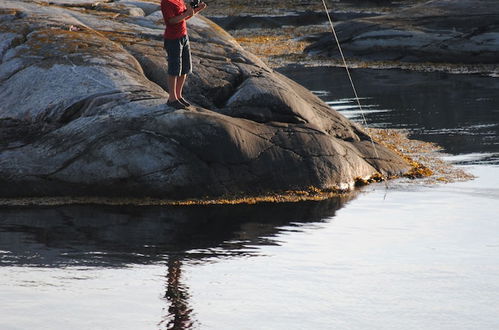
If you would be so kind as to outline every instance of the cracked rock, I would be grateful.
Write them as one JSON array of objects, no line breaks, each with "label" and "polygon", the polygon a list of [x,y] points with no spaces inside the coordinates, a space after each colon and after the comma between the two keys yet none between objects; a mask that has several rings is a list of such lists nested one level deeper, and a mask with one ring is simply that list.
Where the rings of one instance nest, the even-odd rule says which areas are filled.
[{"label": "cracked rock", "polygon": [[[369,177],[376,174],[398,175],[410,168],[403,159],[381,145],[373,146],[363,128],[343,117],[303,87],[267,67],[260,59],[244,50],[229,34],[209,20],[198,15],[188,22],[193,52],[194,72],[186,85],[187,98],[196,105],[183,111],[167,107],[166,58],[162,42],[163,24],[154,13],[158,6],[146,1],[114,1],[104,10],[97,10],[86,2],[43,2],[4,0],[0,5],[0,13],[10,13],[8,19],[0,20],[0,150],[0,197],[55,196],[149,196],[176,199],[237,194],[254,194],[306,188],[343,189],[352,187],[355,179]],[[114,15],[114,9],[129,13],[132,8],[140,8],[148,16]],[[69,26],[82,27],[76,31],[68,31]]]}]

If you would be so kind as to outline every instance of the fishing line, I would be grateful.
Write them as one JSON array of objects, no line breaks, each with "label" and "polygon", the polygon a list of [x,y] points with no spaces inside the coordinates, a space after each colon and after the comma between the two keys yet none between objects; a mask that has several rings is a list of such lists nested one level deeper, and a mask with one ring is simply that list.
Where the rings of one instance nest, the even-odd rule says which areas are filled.
[{"label": "fishing line", "polygon": [[[327,6],[325,0],[322,0],[323,5],[330,24],[331,30],[334,37],[337,45],[345,68],[352,88],[357,104],[360,110],[363,121],[365,126],[369,129],[369,127],[358,95],[357,90],[354,83],[341,46],[335,30],[334,25]],[[377,158],[379,158],[379,156],[371,134],[367,132],[374,150]]]},{"label": "fishing line", "polygon": [[[345,68],[356,100],[358,106],[363,120],[364,124],[368,130],[367,129],[367,134],[369,137],[376,156],[379,160],[379,155],[375,144],[372,136],[369,131],[369,127],[357,91],[348,66],[341,46],[334,27],[333,21],[331,17],[325,0],[322,1],[331,29],[333,35],[337,45]],[[385,186],[388,190],[387,182],[385,178]]]}]

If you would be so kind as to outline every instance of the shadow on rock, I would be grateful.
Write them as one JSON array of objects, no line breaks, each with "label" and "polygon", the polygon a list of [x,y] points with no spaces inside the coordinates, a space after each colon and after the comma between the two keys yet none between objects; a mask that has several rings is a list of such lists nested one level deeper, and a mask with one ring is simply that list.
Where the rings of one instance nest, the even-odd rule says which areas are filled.
[{"label": "shadow on rock", "polygon": [[381,174],[387,177],[401,175],[409,169],[407,162],[381,144],[373,145],[362,127],[346,119],[306,89],[273,71],[257,57],[243,49],[229,34],[208,19],[198,16],[189,20],[189,37],[192,43],[194,71],[186,83],[186,96],[195,105],[183,111],[167,107],[166,58],[162,40],[164,28],[161,12],[143,1],[113,2],[97,5],[66,2],[31,2],[4,0],[0,6],[0,138],[0,197],[88,196],[155,197],[178,200],[192,198],[263,194],[278,191],[306,189],[311,186],[322,189],[337,190],[352,188],[357,178],[368,178]]}]

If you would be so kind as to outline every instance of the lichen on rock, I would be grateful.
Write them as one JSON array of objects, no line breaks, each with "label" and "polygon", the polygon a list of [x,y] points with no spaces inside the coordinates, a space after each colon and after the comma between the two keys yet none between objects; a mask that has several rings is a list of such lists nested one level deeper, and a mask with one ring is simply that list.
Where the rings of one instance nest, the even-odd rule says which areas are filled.
[{"label": "lichen on rock", "polygon": [[[195,69],[186,86],[187,97],[196,105],[186,110],[176,110],[167,106],[166,61],[162,40],[163,27],[150,3],[144,6],[145,16],[127,15],[99,15],[99,5],[83,11],[84,1],[73,7],[66,2],[39,2],[6,0],[1,3],[0,31],[0,197],[38,197],[61,196],[153,197],[174,199],[263,194],[280,191],[308,191],[311,187],[328,191],[351,189],[357,178],[401,176],[410,167],[404,159],[380,144],[373,144],[363,128],[340,115],[303,87],[270,69],[260,59],[244,50],[230,35],[205,18],[198,16],[189,21]],[[139,6],[140,1],[115,1],[118,10]]]}]

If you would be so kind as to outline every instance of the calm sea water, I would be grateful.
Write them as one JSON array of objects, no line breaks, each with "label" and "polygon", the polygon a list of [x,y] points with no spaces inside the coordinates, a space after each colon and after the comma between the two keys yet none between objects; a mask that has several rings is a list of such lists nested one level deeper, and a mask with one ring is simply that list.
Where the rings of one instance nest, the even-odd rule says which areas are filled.
[{"label": "calm sea water", "polygon": [[[388,185],[371,185],[349,197],[321,202],[178,208],[70,206],[46,208],[0,209],[0,329],[353,329],[499,329],[499,120],[498,79],[476,76],[396,71],[355,70],[354,76],[366,108],[366,118],[370,126],[406,128],[419,138],[440,143],[449,154],[448,159],[476,175],[474,181],[432,186],[392,182]],[[353,120],[359,120],[344,74],[340,69],[317,68],[313,69],[289,68],[283,72],[304,84]]]}]

